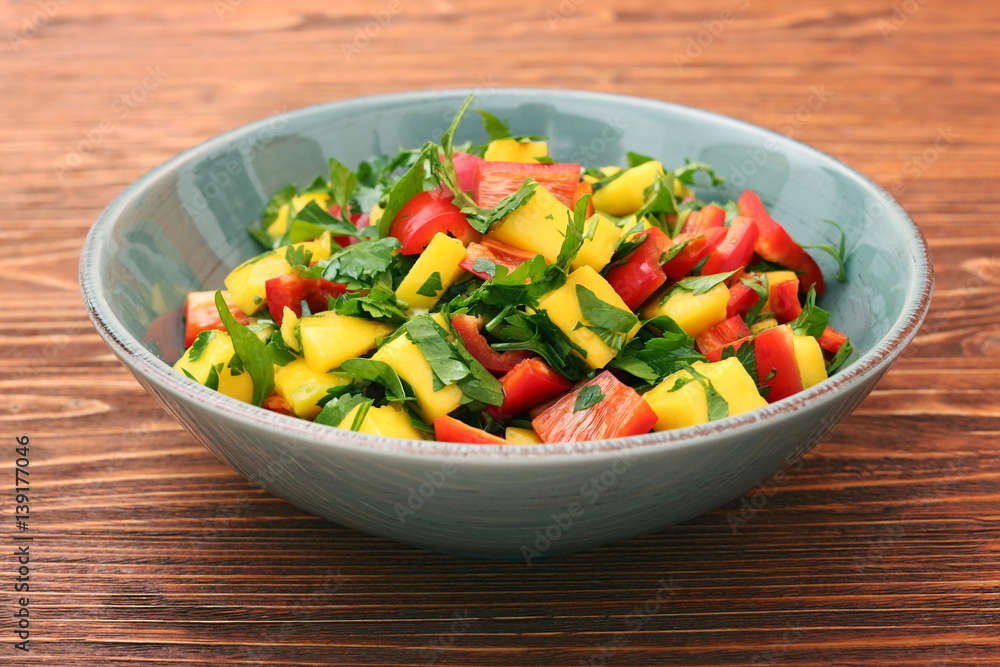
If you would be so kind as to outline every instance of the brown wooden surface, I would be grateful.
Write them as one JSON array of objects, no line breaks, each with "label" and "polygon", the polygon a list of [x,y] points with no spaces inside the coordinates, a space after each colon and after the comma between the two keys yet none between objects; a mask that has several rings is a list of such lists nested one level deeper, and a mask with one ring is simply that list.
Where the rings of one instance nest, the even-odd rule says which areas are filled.
[{"label": "brown wooden surface", "polygon": [[[985,1],[849,0],[618,1],[408,0],[358,2],[202,0],[157,3],[60,0],[3,0],[0,53],[0,288],[4,305],[0,341],[0,534],[5,544],[0,569],[0,664],[103,665],[369,664],[514,665],[933,665],[1000,664],[1000,306],[1000,201],[996,194],[1000,168],[1000,4]],[[737,533],[726,522],[740,502],[675,528],[590,552],[543,563],[481,562],[420,552],[317,520],[253,487],[203,450],[124,372],[87,321],[77,287],[78,250],[93,219],[121,188],[168,157],[213,135],[278,111],[363,94],[437,87],[565,86],[634,94],[702,107],[778,129],[848,162],[895,193],[929,238],[939,274],[933,310],[915,346],[867,401],[803,462]],[[31,653],[13,650],[13,501],[14,436],[31,435]],[[392,16],[377,31],[372,12]]]}]

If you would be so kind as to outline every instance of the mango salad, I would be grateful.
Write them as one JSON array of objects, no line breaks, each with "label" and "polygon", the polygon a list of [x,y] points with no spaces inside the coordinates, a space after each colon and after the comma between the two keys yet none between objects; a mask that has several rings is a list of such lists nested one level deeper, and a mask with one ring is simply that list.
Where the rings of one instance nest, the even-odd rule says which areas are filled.
[{"label": "mango salad", "polygon": [[[852,355],[848,338],[829,325],[830,315],[815,303],[826,287],[818,262],[773,219],[756,193],[748,189],[734,202],[700,200],[694,189],[722,183],[708,165],[693,162],[671,169],[653,157],[628,152],[626,165],[596,167],[556,161],[543,137],[513,136],[506,122],[482,110],[487,144],[454,146],[454,134],[470,104],[469,98],[439,143],[369,159],[352,169],[331,158],[329,171],[303,189],[290,185],[277,192],[264,209],[260,226],[249,230],[265,250],[232,270],[219,291],[189,293],[185,309],[185,352],[173,367],[190,379],[234,398],[296,418],[379,436],[502,445],[599,440],[685,427],[734,416],[786,398],[825,380]],[[830,254],[843,272],[843,232],[839,246],[808,246]]]}]

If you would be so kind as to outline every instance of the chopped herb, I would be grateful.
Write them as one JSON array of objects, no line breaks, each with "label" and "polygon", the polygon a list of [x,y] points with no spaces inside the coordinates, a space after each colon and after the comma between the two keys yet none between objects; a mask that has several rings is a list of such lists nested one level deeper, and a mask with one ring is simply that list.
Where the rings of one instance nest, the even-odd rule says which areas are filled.
[{"label": "chopped herb", "polygon": [[333,216],[315,201],[310,201],[303,209],[296,214],[289,226],[288,236],[291,243],[298,243],[316,238],[326,231],[339,236],[358,236],[359,232],[353,224]]},{"label": "chopped herb", "polygon": [[235,320],[226,303],[221,291],[216,291],[215,300],[219,316],[231,338],[235,353],[250,375],[253,386],[253,404],[259,406],[272,393],[274,386],[273,363],[264,343],[249,329]]},{"label": "chopped herb", "polygon": [[190,362],[197,362],[203,355],[208,345],[218,335],[218,330],[212,329],[200,332],[191,346],[188,351],[188,358]]},{"label": "chopped herb", "polygon": [[819,249],[825,251],[837,262],[838,268],[835,278],[838,282],[844,282],[846,279],[846,235],[842,227],[837,223],[831,220],[824,220],[823,222],[834,225],[840,231],[840,239],[837,248],[827,244],[805,245],[801,247],[808,249]]},{"label": "chopped herb", "polygon": [[628,167],[633,168],[645,163],[655,160],[652,157],[629,151],[626,156],[628,161]]},{"label": "chopped herb", "polygon": [[672,174],[682,183],[686,185],[691,185],[695,184],[695,174],[702,172],[709,176],[712,186],[719,186],[725,184],[725,179],[717,175],[709,164],[698,162],[691,162],[685,159],[685,165],[673,171]]},{"label": "chopped herb", "polygon": [[424,191],[425,167],[425,162],[432,153],[436,159],[437,146],[433,144],[426,144],[420,152],[416,160],[391,188],[381,217],[378,224],[378,235],[382,238],[387,237],[391,226],[396,216],[405,204],[416,195]]},{"label": "chopped herb", "polygon": [[745,340],[737,349],[731,345],[724,347],[721,354],[721,359],[724,360],[731,357],[735,357],[739,361],[756,385],[760,384],[756,360],[754,339]]},{"label": "chopped herb", "polygon": [[848,339],[846,340],[831,360],[826,366],[827,374],[831,375],[841,368],[845,362],[849,359],[853,352],[853,347]]},{"label": "chopped herb", "polygon": [[704,388],[707,401],[708,417],[709,421],[713,421],[724,418],[729,416],[729,406],[727,401],[717,391],[709,378],[708,378],[689,365],[685,364],[684,369],[690,373]]},{"label": "chopped herb", "polygon": [[298,358],[288,347],[280,331],[275,331],[270,337],[266,345],[266,349],[273,363],[279,366],[285,366]]},{"label": "chopped herb", "polygon": [[338,297],[331,307],[337,314],[355,317],[367,318],[401,323],[407,319],[404,305],[399,301],[394,292],[380,283],[376,283],[370,290],[367,295],[351,292],[346,293]]},{"label": "chopped herb", "polygon": [[556,161],[552,158],[548,156],[534,156],[533,158],[537,163],[546,164],[554,164]]},{"label": "chopped herb", "polygon": [[498,265],[490,260],[479,258],[473,262],[473,271],[477,273],[486,273],[492,280],[496,276]]},{"label": "chopped herb", "polygon": [[403,381],[389,364],[376,360],[364,358],[352,358],[344,361],[341,365],[342,370],[348,373],[355,378],[369,382],[374,382],[382,386],[385,390],[385,400],[402,402],[415,400],[415,396],[409,385]]},{"label": "chopped herb", "polygon": [[433,386],[435,391],[456,383],[470,374],[470,369],[458,356],[457,352],[447,339],[447,333],[429,316],[423,315],[412,319],[404,325],[406,334],[409,338],[419,349],[431,368],[433,376]]},{"label": "chopped herb", "polygon": [[486,131],[489,142],[510,138],[511,134],[510,128],[508,123],[498,118],[485,110],[477,109],[483,120],[485,132]]},{"label": "chopped herb", "polygon": [[400,247],[400,243],[394,236],[372,240],[363,241],[348,246],[334,253],[327,262],[323,275],[325,279],[345,284],[348,290],[371,289],[376,283],[378,275],[388,270],[395,260],[394,251]]},{"label": "chopped herb", "polygon": [[812,336],[817,339],[821,337],[825,331],[830,319],[830,313],[815,305],[816,295],[814,287],[810,286],[802,312],[790,324],[792,331],[797,335],[803,335]]},{"label": "chopped herb", "polygon": [[704,294],[723,282],[734,274],[736,270],[728,272],[703,276],[693,276],[679,280],[671,291],[675,290],[690,291],[692,295],[697,296]]},{"label": "chopped herb", "polygon": [[329,187],[334,203],[341,207],[340,216],[349,223],[348,215],[350,206],[350,201],[357,187],[357,178],[354,172],[334,158],[330,157],[329,161],[330,183]]},{"label": "chopped herb", "polygon": [[219,376],[224,366],[223,362],[218,363],[210,366],[208,375],[206,379],[205,386],[213,390],[218,390],[220,377]]},{"label": "chopped herb", "polygon": [[455,348],[459,356],[468,366],[470,373],[456,383],[468,400],[479,401],[488,405],[499,406],[503,404],[504,398],[504,392],[500,381],[496,378],[477,360],[467,351],[460,337],[456,337]]},{"label": "chopped herb", "polygon": [[342,423],[354,408],[366,404],[370,407],[372,400],[360,394],[345,394],[334,398],[325,405],[313,421],[316,423],[337,427]]},{"label": "chopped herb", "polygon": [[582,315],[586,323],[578,323],[577,328],[585,328],[597,334],[607,345],[617,350],[623,350],[628,334],[640,323],[635,314],[628,310],[619,308],[603,301],[590,290],[581,284],[576,284],[576,292]]},{"label": "chopped herb", "polygon": [[753,290],[757,295],[757,300],[744,317],[745,323],[749,326],[755,323],[761,311],[766,304],[769,298],[769,280],[766,274],[760,274],[758,278],[744,278],[741,282],[746,286]]},{"label": "chopped herb", "polygon": [[435,298],[444,288],[441,280],[441,276],[438,271],[434,271],[430,275],[417,291],[418,295]]},{"label": "chopped herb", "polygon": [[586,385],[579,390],[574,404],[573,413],[590,408],[603,400],[605,396],[599,385]]},{"label": "chopped herb", "polygon": [[645,386],[657,385],[664,379],[682,369],[683,365],[705,360],[704,356],[695,349],[695,340],[683,332],[679,333],[667,331],[660,337],[643,339],[637,338],[630,342],[625,348],[609,365],[632,375],[642,381]]}]

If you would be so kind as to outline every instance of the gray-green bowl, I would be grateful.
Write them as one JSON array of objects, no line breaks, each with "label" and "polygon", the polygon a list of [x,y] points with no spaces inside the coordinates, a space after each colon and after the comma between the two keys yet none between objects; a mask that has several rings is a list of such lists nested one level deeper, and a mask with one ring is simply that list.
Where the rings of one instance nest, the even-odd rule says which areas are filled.
[{"label": "gray-green bowl", "polygon": [[[476,104],[508,120],[517,133],[547,135],[554,158],[594,165],[623,163],[627,150],[653,155],[672,165],[687,159],[711,163],[729,182],[714,195],[735,198],[744,187],[754,188],[800,243],[834,243],[838,233],[821,219],[837,220],[848,234],[847,282],[830,282],[821,304],[857,347],[851,362],[831,379],[763,409],[693,428],[613,440],[549,445],[500,447],[380,438],[300,421],[245,404],[200,386],[169,368],[179,352],[181,307],[187,291],[218,288],[231,267],[258,252],[246,229],[259,218],[263,205],[278,188],[292,181],[301,186],[325,170],[328,155],[352,166],[370,156],[439,139],[468,90],[432,91],[367,97],[320,105],[269,118],[219,136],[177,156],[136,181],[108,206],[89,233],[80,266],[84,299],[97,330],[138,381],[208,449],[247,478],[306,511],[362,531],[428,549],[478,556],[532,558],[582,550],[664,528],[727,503],[798,458],[848,414],[873,388],[914,335],[928,308],[933,280],[928,249],[918,229],[890,196],[855,170],[807,146],[749,124],[707,112],[651,100],[586,92],[534,89],[500,89],[480,93]],[[460,129],[457,140],[485,140],[474,115]],[[835,268],[829,256],[816,256],[829,277]]]}]

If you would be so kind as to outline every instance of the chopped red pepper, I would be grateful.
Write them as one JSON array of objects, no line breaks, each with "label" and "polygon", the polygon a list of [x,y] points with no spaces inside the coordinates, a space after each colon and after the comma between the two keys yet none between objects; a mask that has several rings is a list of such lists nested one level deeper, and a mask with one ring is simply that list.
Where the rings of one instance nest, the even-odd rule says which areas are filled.
[{"label": "chopped red pepper", "polygon": [[314,279],[305,278],[295,273],[278,276],[265,281],[265,291],[268,308],[275,323],[281,326],[286,305],[300,318],[302,315],[301,301],[306,300],[311,312],[319,312],[327,310],[329,306],[328,297],[337,297],[346,292],[346,286],[320,278]]},{"label": "chopped red pepper", "polygon": [[772,403],[804,390],[794,353],[794,334],[787,325],[765,329],[757,333],[754,338],[754,349],[760,387],[771,387],[765,399]]},{"label": "chopped red pepper", "polygon": [[404,205],[396,216],[390,228],[389,234],[401,241],[401,253],[405,255],[417,254],[423,251],[437,233],[446,233],[462,241],[465,245],[480,238],[480,234],[471,226],[465,216],[453,202],[455,196],[451,193],[438,189],[419,193],[413,197]]},{"label": "chopped red pepper", "polygon": [[731,317],[735,315],[742,317],[746,315],[750,310],[759,300],[759,295],[751,288],[740,282],[735,282],[729,287],[730,293],[730,298],[727,304],[727,317]]},{"label": "chopped red pepper", "polygon": [[491,278],[488,272],[475,270],[475,262],[480,258],[505,267],[510,273],[524,262],[534,257],[534,254],[497,241],[488,235],[483,237],[481,243],[470,243],[466,249],[466,256],[459,264],[461,268],[485,280]]},{"label": "chopped red pepper", "polygon": [[652,227],[639,234],[646,239],[625,257],[622,262],[612,267],[606,276],[607,281],[630,309],[634,310],[655,292],[667,279],[661,264],[662,255],[673,245],[670,238],[658,228]]},{"label": "chopped red pepper", "polygon": [[[579,200],[586,195],[593,195],[593,188],[592,184],[586,181],[580,181],[575,192],[572,204],[570,208],[574,210]],[[594,215],[594,207],[592,197],[588,202],[586,213],[586,217],[589,218]]]},{"label": "chopped red pepper", "polygon": [[753,256],[760,232],[754,220],[744,217],[736,217],[729,228],[727,228],[725,237],[713,248],[701,270],[702,275],[709,275],[730,272],[747,266]]},{"label": "chopped red pepper", "polygon": [[690,240],[688,244],[676,255],[663,265],[663,269],[668,278],[678,281],[684,278],[705,256],[709,254],[726,235],[726,228],[712,228],[706,232],[693,237],[688,234],[680,234],[673,239],[675,245],[686,240]]},{"label": "chopped red pepper", "polygon": [[836,354],[848,339],[846,335],[829,326],[827,326],[823,334],[818,341],[823,350],[831,354]]},{"label": "chopped red pepper", "polygon": [[469,425],[448,415],[443,415],[434,419],[433,424],[435,431],[435,436],[438,441],[460,443],[487,444],[504,445],[509,444],[506,440],[475,427]]},{"label": "chopped red pepper", "polygon": [[[369,226],[370,214],[368,213],[360,214],[356,213],[352,213],[349,217],[351,222],[359,229]],[[359,242],[359,238],[352,236],[334,236],[332,240],[342,247],[344,247]],[[330,214],[338,218],[340,217],[341,209],[339,205],[335,204],[329,208]]]},{"label": "chopped red pepper", "polygon": [[500,379],[504,394],[504,401],[501,407],[491,406],[486,410],[495,418],[502,421],[524,412],[570,389],[573,383],[556,372],[539,357],[533,357],[518,364]]},{"label": "chopped red pepper", "polygon": [[774,287],[770,296],[770,304],[778,323],[787,323],[796,319],[802,311],[802,307],[799,301],[799,291],[798,278],[778,284]]},{"label": "chopped red pepper", "polygon": [[[185,332],[184,347],[190,347],[199,334],[203,331],[214,329],[226,332],[226,328],[221,320],[216,307],[214,291],[190,292],[186,297],[184,310],[185,320]],[[230,311],[238,323],[245,325],[249,323],[248,316],[233,302],[227,290],[223,290],[222,294]]]},{"label": "chopped red pepper", "polygon": [[823,294],[825,286],[822,273],[817,263],[799,244],[795,242],[785,229],[769,215],[758,195],[750,190],[746,190],[736,204],[741,215],[754,219],[760,231],[760,236],[756,244],[756,251],[763,259],[783,265],[799,274],[799,289],[801,293],[807,293],[810,286],[815,286],[816,294]]},{"label": "chopped red pepper", "polygon": [[710,229],[725,226],[725,222],[726,214],[724,210],[714,205],[710,204],[697,211],[694,211],[689,214],[682,228],[682,233],[693,234],[702,234]]},{"label": "chopped red pepper", "polygon": [[[452,155],[459,186],[463,192],[469,192],[473,190],[475,186],[476,173],[478,168],[479,163],[483,162],[482,158],[473,154],[456,152]],[[444,159],[444,155],[440,155],[440,159]]]},{"label": "chopped red pepper", "polygon": [[696,345],[703,355],[712,362],[717,362],[721,360],[723,349],[727,346],[735,343],[741,339],[752,334],[740,315],[734,315],[710,327],[696,337]]},{"label": "chopped red pepper", "polygon": [[[603,371],[593,379],[582,383],[547,407],[532,420],[532,425],[543,442],[569,442],[622,437],[647,433],[657,421],[657,415],[636,391],[619,381],[610,371]],[[596,386],[600,390],[601,398],[589,407],[576,410],[577,399],[583,387]]]},{"label": "chopped red pepper", "polygon": [[519,363],[534,356],[533,352],[526,350],[514,350],[503,352],[498,352],[492,348],[487,340],[480,332],[482,322],[481,318],[460,313],[454,316],[451,323],[456,333],[460,336],[467,351],[481,364],[489,371],[495,375],[499,376],[511,370]]},{"label": "chopped red pepper", "polygon": [[270,411],[289,416],[296,417],[289,402],[279,394],[272,394],[263,401],[262,407]]},{"label": "chopped red pepper", "polygon": [[527,178],[532,178],[547,189],[561,202],[568,207],[572,207],[580,179],[582,169],[580,164],[559,163],[543,164],[483,161],[478,163],[472,197],[479,207],[493,208],[505,197],[517,191]]}]

